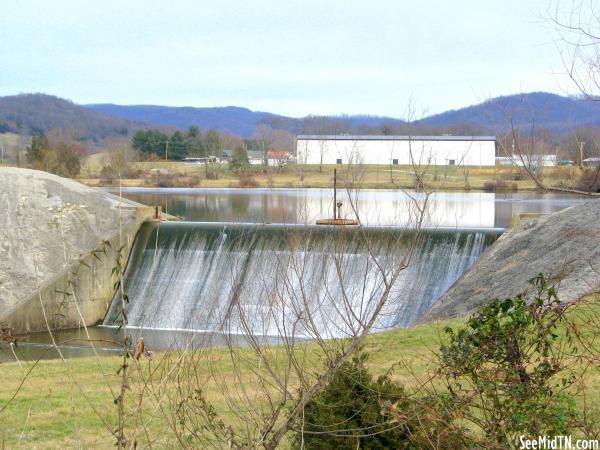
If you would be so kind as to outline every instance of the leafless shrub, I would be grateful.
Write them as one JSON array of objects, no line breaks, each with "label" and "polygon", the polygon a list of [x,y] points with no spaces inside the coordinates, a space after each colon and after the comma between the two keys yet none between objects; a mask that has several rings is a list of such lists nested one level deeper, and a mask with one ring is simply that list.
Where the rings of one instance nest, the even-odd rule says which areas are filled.
[{"label": "leafless shrub", "polygon": [[515,182],[510,184],[502,179],[498,179],[493,181],[485,182],[483,186],[483,190],[487,192],[513,192],[518,191],[518,186]]},{"label": "leafless shrub", "polygon": [[591,168],[591,167],[583,170],[577,178],[576,181],[576,189],[587,192],[596,193],[600,193],[600,167],[596,168]]},{"label": "leafless shrub", "polygon": [[244,171],[240,171],[238,174],[238,186],[244,188],[253,188],[258,186],[258,182],[255,179],[251,173]]}]

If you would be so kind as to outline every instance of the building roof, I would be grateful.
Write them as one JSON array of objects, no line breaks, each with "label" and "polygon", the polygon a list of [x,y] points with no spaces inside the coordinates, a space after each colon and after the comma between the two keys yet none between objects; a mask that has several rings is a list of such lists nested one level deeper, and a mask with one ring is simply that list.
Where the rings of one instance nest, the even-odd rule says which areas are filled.
[{"label": "building roof", "polygon": [[496,136],[455,136],[451,135],[433,136],[420,136],[376,135],[298,135],[295,139],[304,140],[386,140],[398,140],[405,141],[409,140],[416,141],[496,141]]},{"label": "building roof", "polygon": [[291,154],[287,151],[270,151],[269,154],[270,157],[286,157],[290,155]]}]

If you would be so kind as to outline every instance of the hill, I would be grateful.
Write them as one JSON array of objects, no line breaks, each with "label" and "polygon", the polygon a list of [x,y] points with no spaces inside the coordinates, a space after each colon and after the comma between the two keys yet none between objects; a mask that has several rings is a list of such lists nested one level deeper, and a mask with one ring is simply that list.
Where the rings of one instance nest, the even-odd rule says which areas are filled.
[{"label": "hill", "polygon": [[246,108],[232,106],[224,107],[175,107],[152,105],[137,105],[91,104],[83,106],[94,111],[125,119],[144,122],[153,125],[169,125],[184,129],[195,126],[205,130],[210,129],[216,129],[228,133],[247,137],[253,134],[257,125],[266,119],[277,116],[270,113],[252,111]]},{"label": "hill", "polygon": [[0,134],[9,132],[24,135],[32,135],[45,133],[53,129],[60,129],[73,131],[83,140],[96,142],[108,137],[119,136],[125,136],[133,130],[143,125],[117,117],[111,116],[88,109],[61,98],[44,94],[20,94],[20,95],[0,97]]},{"label": "hill", "polygon": [[463,123],[485,126],[497,133],[501,133],[508,128],[512,117],[515,127],[524,128],[530,128],[535,121],[535,128],[545,128],[559,135],[563,134],[574,128],[586,126],[600,126],[600,102],[594,102],[582,99],[562,96],[543,92],[527,93],[493,98],[479,104],[430,116],[418,123],[440,126]]},{"label": "hill", "polygon": [[[213,128],[246,137],[252,136],[258,124],[267,124],[277,129],[284,129],[295,134],[322,134],[319,130],[323,127],[323,133],[350,133],[381,134],[406,133],[405,124],[402,120],[389,117],[371,116],[366,115],[293,118],[266,112],[261,112],[233,106],[208,108],[157,106],[153,105],[141,105],[125,106],[110,104],[84,105],[95,111],[126,119],[144,122],[154,125],[172,125],[183,129],[195,125],[203,129]],[[416,122],[416,132],[424,134],[470,134],[503,133],[508,129],[511,117],[518,128],[530,128],[534,122],[536,129],[545,128],[558,135],[566,134],[570,129],[585,126],[600,126],[600,103],[543,92],[534,92],[493,98],[478,104],[430,116]]]},{"label": "hill", "polygon": [[[107,137],[125,135],[147,124],[154,126],[171,126],[184,129],[195,125],[204,130],[213,128],[225,132],[245,137],[252,136],[259,125],[264,124],[296,134],[405,134],[409,132],[404,121],[395,118],[363,115],[295,118],[233,106],[223,107],[174,107],[154,105],[136,105],[94,104],[81,106],[57,97],[41,94],[25,94],[0,98],[0,133],[7,132],[29,135],[48,131],[53,128],[73,129],[85,140],[97,141]],[[542,92],[535,92],[494,98],[475,105],[430,116],[415,123],[415,127],[411,132],[425,135],[438,134],[502,134],[508,129],[511,117],[518,128],[530,129],[534,122],[536,129],[546,128],[558,137],[567,133],[572,129],[584,126],[600,126],[600,102],[594,102]]]},{"label": "hill", "polygon": [[[307,122],[314,121],[315,117],[310,116],[306,118],[294,118],[266,112],[255,111],[245,108],[232,106],[222,107],[175,107],[152,105],[89,104],[84,106],[97,112],[107,114],[125,119],[144,122],[153,125],[170,125],[184,129],[194,125],[204,130],[213,129],[245,137],[251,137],[259,124],[267,124],[276,129],[284,129],[295,134],[303,133]],[[341,116],[337,117],[327,117],[326,120],[335,120],[346,123],[346,128],[355,129],[363,125],[377,125],[386,122],[402,122],[396,119],[386,117],[366,116]]]}]

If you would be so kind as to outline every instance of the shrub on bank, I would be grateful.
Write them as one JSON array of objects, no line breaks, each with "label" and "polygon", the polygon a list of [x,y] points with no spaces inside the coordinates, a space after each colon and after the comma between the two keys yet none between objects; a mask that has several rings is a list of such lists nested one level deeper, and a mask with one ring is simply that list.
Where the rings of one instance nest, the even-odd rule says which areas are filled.
[{"label": "shrub on bank", "polygon": [[355,449],[420,449],[429,447],[428,442],[437,442],[436,449],[449,449],[465,448],[469,446],[469,442],[463,430],[452,423],[453,413],[436,398],[412,398],[399,383],[393,381],[388,373],[375,379],[365,366],[368,357],[367,353],[359,353],[336,372],[326,387],[307,404],[297,426],[293,441],[293,447],[320,450]]},{"label": "shrub on bank", "polygon": [[581,418],[586,414],[578,413],[568,390],[582,378],[577,368],[578,349],[565,314],[566,308],[559,301],[555,290],[541,275],[531,280],[535,292],[530,296],[522,295],[492,302],[484,306],[468,320],[467,325],[458,329],[444,328],[448,341],[440,347],[432,377],[416,392],[408,392],[387,374],[375,380],[364,365],[368,357],[363,353],[342,366],[333,376],[327,386],[306,405],[303,418],[297,424],[293,442],[296,448],[326,449],[351,448],[381,449],[385,448],[420,449],[514,448],[520,436],[542,436],[569,435],[579,429]]},{"label": "shrub on bank", "polygon": [[600,168],[585,168],[581,173],[577,179],[576,184],[576,188],[583,191],[587,192],[600,193]]},{"label": "shrub on bank", "polygon": [[495,300],[482,308],[468,320],[466,327],[455,330],[448,327],[444,329],[450,341],[441,347],[440,365],[439,372],[444,379],[453,403],[464,412],[466,420],[480,429],[490,442],[510,447],[520,436],[559,435],[568,435],[575,422],[576,416],[573,403],[565,391],[576,381],[575,373],[571,370],[574,359],[578,356],[566,323],[564,310],[553,287],[540,275],[531,281],[535,291],[531,298],[521,295],[503,300]]},{"label": "shrub on bank", "polygon": [[510,183],[510,184],[503,180],[497,178],[497,180],[485,182],[483,186],[483,190],[487,192],[513,192],[518,191],[518,187],[517,183]]},{"label": "shrub on bank", "polygon": [[258,186],[258,183],[251,173],[244,171],[240,171],[238,174],[238,186],[244,188],[253,188]]}]

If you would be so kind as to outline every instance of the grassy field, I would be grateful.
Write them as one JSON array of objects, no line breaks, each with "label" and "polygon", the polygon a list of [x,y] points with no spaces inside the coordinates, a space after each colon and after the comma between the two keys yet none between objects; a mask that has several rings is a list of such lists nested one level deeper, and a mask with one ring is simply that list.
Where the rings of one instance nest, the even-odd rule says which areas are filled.
[{"label": "grassy field", "polygon": [[[114,439],[108,430],[116,428],[117,412],[110,389],[117,393],[120,379],[116,372],[121,360],[116,356],[101,357],[73,358],[64,363],[60,360],[42,360],[33,369],[18,394],[5,411],[0,413],[0,443],[4,442],[5,448],[50,449],[79,447],[90,448],[114,448]],[[438,336],[440,328],[436,325],[422,325],[408,329],[400,329],[372,335],[368,338],[367,348],[372,356],[369,365],[375,373],[380,374],[402,361],[406,362],[395,373],[395,377],[410,386],[418,382],[414,375],[426,376],[430,364],[431,352],[438,347]],[[0,386],[0,408],[4,407],[34,363],[23,361],[20,365],[15,362],[1,364],[2,382]],[[157,448],[168,448],[176,446],[167,422],[158,411],[153,410],[157,403],[148,395],[145,401],[145,411]],[[143,360],[130,384],[131,390],[127,393],[130,404],[135,404],[140,395],[140,370],[147,375],[149,366],[159,366],[163,354],[156,354],[151,362]],[[209,384],[205,388],[206,396],[219,407],[226,418],[233,419],[229,417],[218,386]],[[232,365],[225,359],[220,359],[220,375],[234,383]],[[318,370],[321,366],[321,360],[309,346],[310,360],[306,368]],[[208,364],[203,366],[208,372]]]},{"label": "grassy field", "polygon": [[[117,356],[103,356],[98,358],[76,358],[63,362],[59,360],[40,361],[30,373],[16,397],[0,415],[0,448],[54,449],[65,448],[114,448],[114,439],[109,430],[117,428],[117,411],[111,391],[118,392],[120,378],[116,373],[121,361]],[[177,408],[173,394],[174,379],[186,378],[180,373],[164,385],[158,381],[182,354],[174,352],[169,354],[156,353],[152,360],[144,359],[133,367],[134,374],[127,392],[128,407],[132,410],[140,401],[143,419],[138,414],[127,416],[127,436],[135,435],[143,448],[150,439],[154,448],[178,448],[170,428],[175,425],[162,412]],[[460,326],[465,322],[458,319],[375,334],[368,337],[366,348],[370,355],[369,366],[373,373],[380,374],[392,369],[393,377],[409,388],[415,388],[425,382],[431,374],[434,366],[434,353],[441,343],[443,326]],[[214,404],[222,418],[232,423],[239,423],[226,404],[221,390],[223,385],[235,386],[238,382],[227,353],[215,348],[201,353],[207,360],[196,366],[195,376],[201,379],[209,374],[209,367],[217,362],[219,384],[213,376],[203,387],[206,398]],[[33,362],[1,363],[2,382],[0,386],[0,408],[4,407],[17,389],[24,377],[33,366]],[[587,386],[587,402],[596,408],[600,402],[600,370],[595,368],[584,375]],[[306,346],[306,371],[318,372],[322,362],[313,343]],[[581,394],[574,392],[579,406],[584,402]],[[140,419],[148,432],[141,432]],[[582,317],[590,315],[588,310],[581,313]],[[592,310],[597,314],[599,308],[595,305]],[[244,358],[246,349],[239,354]]]},{"label": "grassy field", "polygon": [[[333,181],[333,169],[338,168],[338,178],[342,184],[349,180],[359,183],[362,188],[399,189],[415,188],[416,180],[412,167],[399,165],[394,166],[368,165],[358,167],[326,165],[322,167],[289,165],[281,168],[253,166],[243,175],[237,174],[228,169],[227,164],[213,164],[207,167],[203,165],[174,162],[156,161],[158,162],[130,162],[122,172],[122,185],[127,186],[198,187],[267,187],[287,188],[296,187],[331,188]],[[457,166],[430,166],[425,172],[423,178],[427,187],[436,190],[484,190],[501,180],[501,190],[531,190],[536,188],[534,182],[516,168],[507,166],[479,167],[462,168]],[[90,185],[106,185],[115,182],[100,175],[102,169],[107,163],[107,154],[97,154],[89,157],[84,163],[79,180]],[[569,186],[579,176],[579,169],[574,167],[560,167],[558,168],[545,168],[544,178],[553,185]]]}]

